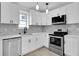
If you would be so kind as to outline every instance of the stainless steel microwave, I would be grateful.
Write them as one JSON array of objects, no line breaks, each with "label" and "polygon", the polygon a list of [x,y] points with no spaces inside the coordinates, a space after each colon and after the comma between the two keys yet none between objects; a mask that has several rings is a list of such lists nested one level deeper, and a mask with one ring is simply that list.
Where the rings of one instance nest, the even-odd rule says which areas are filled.
[{"label": "stainless steel microwave", "polygon": [[66,15],[62,15],[60,16],[52,17],[52,24],[66,24]]}]

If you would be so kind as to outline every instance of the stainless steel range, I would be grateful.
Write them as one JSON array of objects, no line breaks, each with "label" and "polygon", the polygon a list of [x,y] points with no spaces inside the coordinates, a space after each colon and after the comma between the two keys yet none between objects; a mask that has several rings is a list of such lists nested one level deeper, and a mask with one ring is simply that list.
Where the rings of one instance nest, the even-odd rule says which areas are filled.
[{"label": "stainless steel range", "polygon": [[62,56],[64,55],[64,35],[68,34],[66,33],[68,32],[55,31],[54,34],[49,34],[50,38],[50,42],[49,47],[50,50]]}]

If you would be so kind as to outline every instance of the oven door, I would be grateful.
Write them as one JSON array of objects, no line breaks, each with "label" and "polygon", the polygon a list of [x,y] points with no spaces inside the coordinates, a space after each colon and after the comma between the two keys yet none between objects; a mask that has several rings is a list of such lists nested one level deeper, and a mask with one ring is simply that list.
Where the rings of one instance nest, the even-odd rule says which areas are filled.
[{"label": "oven door", "polygon": [[56,48],[62,50],[63,50],[63,37],[55,36],[50,36],[50,46],[54,48]]}]

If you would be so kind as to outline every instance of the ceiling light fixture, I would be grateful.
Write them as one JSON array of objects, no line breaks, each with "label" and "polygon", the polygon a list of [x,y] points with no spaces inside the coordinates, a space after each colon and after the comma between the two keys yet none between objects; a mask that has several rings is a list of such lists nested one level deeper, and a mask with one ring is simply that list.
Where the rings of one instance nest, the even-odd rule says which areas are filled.
[{"label": "ceiling light fixture", "polygon": [[48,3],[46,3],[46,14],[48,14]]},{"label": "ceiling light fixture", "polygon": [[46,9],[46,14],[48,14],[48,9]]},{"label": "ceiling light fixture", "polygon": [[39,6],[37,1],[36,8],[36,10],[39,10]]}]

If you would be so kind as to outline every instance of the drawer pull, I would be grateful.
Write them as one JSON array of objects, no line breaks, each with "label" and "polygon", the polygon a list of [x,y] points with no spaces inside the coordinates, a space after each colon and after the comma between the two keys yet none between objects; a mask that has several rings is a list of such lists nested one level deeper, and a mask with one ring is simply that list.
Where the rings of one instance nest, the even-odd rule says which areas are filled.
[{"label": "drawer pull", "polygon": [[29,43],[31,43],[31,40],[28,40]]}]

